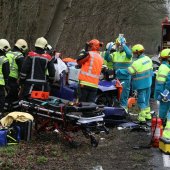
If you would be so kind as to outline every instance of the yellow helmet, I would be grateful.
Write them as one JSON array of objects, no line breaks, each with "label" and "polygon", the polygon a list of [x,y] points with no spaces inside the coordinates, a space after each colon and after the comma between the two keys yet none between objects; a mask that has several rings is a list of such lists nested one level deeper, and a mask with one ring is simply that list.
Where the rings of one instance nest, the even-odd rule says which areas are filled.
[{"label": "yellow helmet", "polygon": [[47,40],[43,37],[41,37],[37,39],[35,43],[35,47],[38,47],[44,49],[46,48],[48,44]]},{"label": "yellow helmet", "polygon": [[161,59],[165,58],[169,58],[170,56],[170,49],[163,49],[160,54],[160,58],[163,58]]},{"label": "yellow helmet", "polygon": [[145,49],[144,49],[143,45],[139,44],[137,44],[132,47],[132,51],[134,54],[140,52],[144,52]]},{"label": "yellow helmet", "polygon": [[0,39],[0,50],[5,51],[3,52],[8,52],[11,48],[9,42],[5,39]]},{"label": "yellow helmet", "polygon": [[119,45],[120,43],[120,41],[118,37],[115,42],[115,43]]},{"label": "yellow helmet", "polygon": [[15,46],[19,48],[20,50],[24,52],[25,51],[28,49],[28,45],[27,42],[23,39],[18,39],[15,44]]}]

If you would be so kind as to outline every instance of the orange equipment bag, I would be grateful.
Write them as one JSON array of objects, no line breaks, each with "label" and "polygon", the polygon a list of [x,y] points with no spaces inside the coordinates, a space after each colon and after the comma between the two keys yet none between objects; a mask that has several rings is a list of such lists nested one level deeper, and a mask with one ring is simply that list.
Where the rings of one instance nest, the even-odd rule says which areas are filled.
[{"label": "orange equipment bag", "polygon": [[37,91],[32,91],[31,94],[31,98],[39,99],[43,99],[44,100],[49,98],[49,92]]}]

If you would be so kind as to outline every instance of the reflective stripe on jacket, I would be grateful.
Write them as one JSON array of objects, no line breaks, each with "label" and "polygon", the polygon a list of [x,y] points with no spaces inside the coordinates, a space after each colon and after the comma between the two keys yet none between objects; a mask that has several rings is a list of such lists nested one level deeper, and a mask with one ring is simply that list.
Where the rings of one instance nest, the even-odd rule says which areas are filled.
[{"label": "reflective stripe on jacket", "polygon": [[[25,61],[24,61],[22,69],[21,68],[20,78],[26,80],[27,82],[40,84],[42,83],[46,83],[46,71],[48,67],[49,62],[51,62],[52,57],[50,55],[46,54],[39,54],[35,52],[29,52],[29,53]],[[53,74],[52,76],[55,75],[55,69],[53,70]],[[52,64],[52,70],[54,67],[53,62]],[[49,72],[49,75],[51,76],[50,72]],[[50,78],[52,77],[48,77]]]},{"label": "reflective stripe on jacket", "polygon": [[23,54],[20,52],[13,52],[11,51],[6,54],[6,55],[9,61],[10,67],[10,75],[8,76],[18,79],[19,74],[18,71],[18,66],[16,62],[16,59],[20,57],[20,56],[23,57]]},{"label": "reflective stripe on jacket", "polygon": [[[121,52],[117,51],[111,54],[111,55],[113,63],[113,68],[117,70],[118,69],[127,69],[132,63],[132,58],[127,57],[127,55],[125,51]],[[131,79],[131,76],[129,75],[117,75],[116,73],[116,78],[120,80],[127,80]]]},{"label": "reflective stripe on jacket", "polygon": [[167,76],[170,71],[170,69],[166,63],[162,63],[164,64],[161,64],[156,75],[156,82],[164,84],[166,82]]},{"label": "reflective stripe on jacket", "polygon": [[113,63],[115,69],[122,69],[120,68],[124,69],[128,68],[131,64],[132,62],[132,58],[130,58],[126,57],[126,53],[124,51],[122,52],[117,51],[112,54],[111,55]]},{"label": "reflective stripe on jacket", "polygon": [[0,85],[5,85],[4,76],[2,72],[2,67],[5,62],[8,62],[8,59],[4,56],[0,56]]},{"label": "reflective stripe on jacket", "polygon": [[138,59],[132,63],[133,64],[129,67],[128,68],[129,73],[132,75],[132,85],[134,90],[137,89],[142,89],[146,88],[151,87],[152,82],[153,68],[152,60],[147,56],[142,55],[138,57],[140,58]]},{"label": "reflective stripe on jacket", "polygon": [[89,54],[90,56],[88,60],[82,65],[81,70],[79,74],[80,85],[81,84],[89,86],[95,87],[97,88],[98,87],[99,77],[101,72],[103,61],[103,60],[99,53],[90,51]]}]

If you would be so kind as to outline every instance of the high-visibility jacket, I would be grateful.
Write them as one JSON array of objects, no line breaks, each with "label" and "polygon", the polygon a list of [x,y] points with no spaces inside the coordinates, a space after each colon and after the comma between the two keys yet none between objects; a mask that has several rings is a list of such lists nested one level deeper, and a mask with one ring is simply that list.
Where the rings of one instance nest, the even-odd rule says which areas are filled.
[{"label": "high-visibility jacket", "polygon": [[79,78],[80,84],[93,87],[96,88],[98,87],[98,84],[101,71],[103,62],[103,60],[99,53],[91,51],[89,52],[89,56],[90,56],[88,60],[83,64],[82,65],[79,75]]},{"label": "high-visibility jacket", "polygon": [[4,74],[3,76],[2,68],[4,63],[8,62],[8,59],[4,56],[0,56],[0,85],[5,85]]},{"label": "high-visibility jacket", "polygon": [[147,56],[141,55],[136,61],[135,60],[129,68],[128,66],[128,71],[132,76],[132,86],[134,90],[143,89],[151,87],[152,81],[153,71],[153,67],[152,60]]},{"label": "high-visibility jacket", "polygon": [[161,92],[163,92],[165,89],[165,85],[167,78],[167,77],[170,72],[169,64],[165,61],[163,61],[159,68],[157,73],[156,74],[156,80],[155,89],[154,98],[157,99]]},{"label": "high-visibility jacket", "polygon": [[129,58],[127,57],[125,52],[124,51],[122,52],[117,51],[112,54],[111,55],[113,63],[113,67],[116,69],[124,69],[128,68],[131,64],[132,62],[132,58]]},{"label": "high-visibility jacket", "polygon": [[111,62],[106,61],[104,58],[104,57],[106,53],[106,51],[101,51],[103,52],[100,52],[101,57],[104,59],[104,65],[106,65],[109,69],[113,69],[113,63]]},{"label": "high-visibility jacket", "polygon": [[[120,52],[122,51],[117,51],[111,54],[110,56],[112,60],[113,64],[113,68],[116,70],[121,69],[127,69],[132,63],[132,52],[129,48],[128,46],[124,45],[123,46],[123,50],[125,51]],[[120,80],[127,80],[131,79],[131,76],[129,75],[122,75],[124,74],[117,75],[116,73],[116,78],[118,78]]]},{"label": "high-visibility jacket", "polygon": [[163,137],[169,139],[170,139],[170,120],[167,120],[167,122],[165,128],[163,132]]},{"label": "high-visibility jacket", "polygon": [[16,59],[23,58],[23,54],[20,52],[15,52],[9,51],[6,55],[7,59],[8,58],[10,66],[10,75],[9,76],[14,78],[17,79],[18,79],[19,74],[18,71],[18,66],[16,62]]}]

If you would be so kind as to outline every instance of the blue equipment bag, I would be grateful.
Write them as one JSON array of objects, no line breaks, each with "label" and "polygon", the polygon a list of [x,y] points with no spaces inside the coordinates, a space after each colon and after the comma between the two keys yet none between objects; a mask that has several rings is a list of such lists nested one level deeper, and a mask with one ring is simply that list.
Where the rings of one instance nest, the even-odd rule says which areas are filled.
[{"label": "blue equipment bag", "polygon": [[20,128],[19,126],[12,126],[8,129],[7,138],[7,144],[9,145],[14,144],[18,144],[20,141],[20,137],[21,139],[20,135],[21,137]]},{"label": "blue equipment bag", "polygon": [[7,144],[7,136],[8,130],[6,129],[1,129],[0,132],[0,148],[2,146],[6,146]]},{"label": "blue equipment bag", "polygon": [[129,121],[126,120],[127,114],[124,108],[118,107],[104,107],[104,111],[103,111],[105,115],[104,120],[106,124],[106,126],[116,126],[122,123],[125,123]]},{"label": "blue equipment bag", "polygon": [[0,132],[0,146],[4,146],[14,144],[18,144],[20,141],[20,127],[16,126],[13,126],[7,129],[1,129]]},{"label": "blue equipment bag", "polygon": [[30,119],[29,121],[23,122],[16,122],[14,121],[12,125],[12,126],[17,127],[21,128],[20,129],[20,140],[30,141],[31,140],[32,128],[32,123],[33,123]]}]

